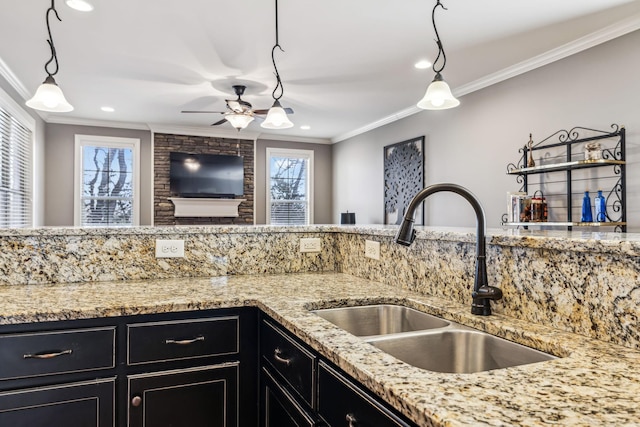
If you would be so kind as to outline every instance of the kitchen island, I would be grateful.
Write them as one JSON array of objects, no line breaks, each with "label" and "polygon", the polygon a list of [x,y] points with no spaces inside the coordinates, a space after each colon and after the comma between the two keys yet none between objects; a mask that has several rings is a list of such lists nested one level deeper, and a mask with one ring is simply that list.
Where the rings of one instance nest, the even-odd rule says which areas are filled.
[{"label": "kitchen island", "polygon": [[[85,319],[246,306],[257,307],[408,418],[421,426],[506,425],[528,426],[557,425],[638,425],[640,402],[640,352],[634,349],[498,314],[487,317],[470,315],[468,305],[346,274],[331,272],[228,276],[202,278],[187,278],[42,284],[0,287],[0,324],[16,324],[62,320]],[[310,309],[378,303],[382,302],[406,305],[559,356],[556,360],[472,374],[452,374],[431,372],[408,365],[311,313]]]}]

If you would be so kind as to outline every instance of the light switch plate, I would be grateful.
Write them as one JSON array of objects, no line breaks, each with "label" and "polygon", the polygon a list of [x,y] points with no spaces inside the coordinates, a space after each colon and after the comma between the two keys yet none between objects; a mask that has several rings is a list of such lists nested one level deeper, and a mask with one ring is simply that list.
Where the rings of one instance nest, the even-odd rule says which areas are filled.
[{"label": "light switch plate", "polygon": [[156,239],[156,258],[167,258],[184,257],[184,240],[166,240]]},{"label": "light switch plate", "polygon": [[377,260],[381,259],[380,258],[380,242],[368,240],[365,240],[365,257]]},{"label": "light switch plate", "polygon": [[321,238],[300,238],[300,252],[306,253],[309,252],[321,252]]}]

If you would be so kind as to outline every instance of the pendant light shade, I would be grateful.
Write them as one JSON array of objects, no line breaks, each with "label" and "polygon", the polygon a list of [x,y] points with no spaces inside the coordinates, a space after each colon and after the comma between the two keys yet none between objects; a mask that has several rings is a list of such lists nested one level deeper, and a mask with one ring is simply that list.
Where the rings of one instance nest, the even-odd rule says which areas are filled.
[{"label": "pendant light shade", "polygon": [[[52,12],[59,21],[61,20],[55,8],[55,0],[51,0],[51,6],[47,9],[46,16],[46,25],[49,38],[47,41],[51,51],[51,57],[45,64],[44,68],[47,75],[46,79],[38,88],[34,96],[26,102],[27,106],[34,109],[49,112],[68,112],[73,110],[73,106],[66,100],[62,91],[55,81],[54,76],[59,70],[59,65],[51,31],[49,20],[50,15]],[[54,68],[55,67],[53,71],[49,71],[49,66],[53,64]]]},{"label": "pendant light shade", "polygon": [[[449,86],[442,77],[441,73],[445,67],[446,63],[446,54],[435,23],[435,12],[438,7],[445,9],[440,0],[437,1],[432,11],[432,20],[434,31],[436,35],[436,43],[438,47],[438,54],[435,61],[433,61],[432,68],[436,74],[432,82],[428,87],[424,96],[417,104],[418,108],[430,110],[439,110],[457,107],[461,102],[454,97]],[[438,68],[436,64],[441,60],[441,64]]]},{"label": "pendant light shade", "polygon": [[66,4],[71,8],[82,12],[89,12],[93,10],[94,6],[89,2],[85,0],[66,0]]},{"label": "pendant light shade", "polygon": [[[289,119],[285,110],[280,104],[279,100],[283,95],[284,91],[281,79],[276,65],[275,56],[276,47],[283,51],[283,50],[279,44],[278,27],[278,0],[275,0],[275,19],[276,41],[271,54],[277,83],[272,93],[272,95],[274,102],[272,106],[269,110],[263,123],[261,123],[261,127],[268,129],[285,129],[293,127],[293,123]],[[275,94],[279,91],[279,97]]]},{"label": "pendant light shade", "polygon": [[254,119],[253,115],[246,114],[230,113],[225,115],[226,120],[235,128],[239,131],[247,127]]},{"label": "pendant light shade", "polygon": [[52,76],[48,76],[42,84],[38,88],[34,96],[26,102],[26,105],[31,108],[38,110],[50,112],[71,112],[74,108],[66,99],[62,91],[56,83]]},{"label": "pendant light shade", "polygon": [[417,106],[420,108],[430,110],[436,110],[447,109],[457,107],[460,103],[460,101],[454,97],[447,83],[442,78],[441,74],[437,73],[434,79],[427,89],[424,97],[418,102]]},{"label": "pendant light shade", "polygon": [[285,111],[277,99],[269,110],[265,120],[261,125],[261,127],[269,129],[285,129],[293,127],[293,123],[289,120],[287,115]]}]

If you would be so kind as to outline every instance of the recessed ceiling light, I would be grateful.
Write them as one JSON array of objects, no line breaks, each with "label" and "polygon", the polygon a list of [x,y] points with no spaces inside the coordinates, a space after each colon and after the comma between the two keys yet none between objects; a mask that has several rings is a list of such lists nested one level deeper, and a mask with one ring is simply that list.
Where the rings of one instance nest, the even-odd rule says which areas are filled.
[{"label": "recessed ceiling light", "polygon": [[426,60],[420,60],[414,64],[414,67],[418,69],[427,69],[431,67],[432,65],[432,63],[430,61]]},{"label": "recessed ceiling light", "polygon": [[66,4],[70,7],[74,9],[79,11],[86,12],[93,11],[94,7],[92,4],[85,0],[66,0]]},{"label": "recessed ceiling light", "polygon": [[116,110],[112,107],[106,106],[101,107],[101,109],[103,112],[113,112]]},{"label": "recessed ceiling light", "polygon": [[312,128],[308,125],[302,125],[301,124],[300,129],[305,130],[309,130]]}]

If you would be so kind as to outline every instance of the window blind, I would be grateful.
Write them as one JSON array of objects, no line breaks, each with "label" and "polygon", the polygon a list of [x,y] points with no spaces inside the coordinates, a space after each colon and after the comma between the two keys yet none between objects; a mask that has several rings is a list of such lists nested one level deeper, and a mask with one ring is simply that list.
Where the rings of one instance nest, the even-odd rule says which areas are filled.
[{"label": "window blind", "polygon": [[5,110],[0,107],[0,227],[9,228],[32,227],[32,186],[31,179],[32,157],[32,132],[20,123]]}]

